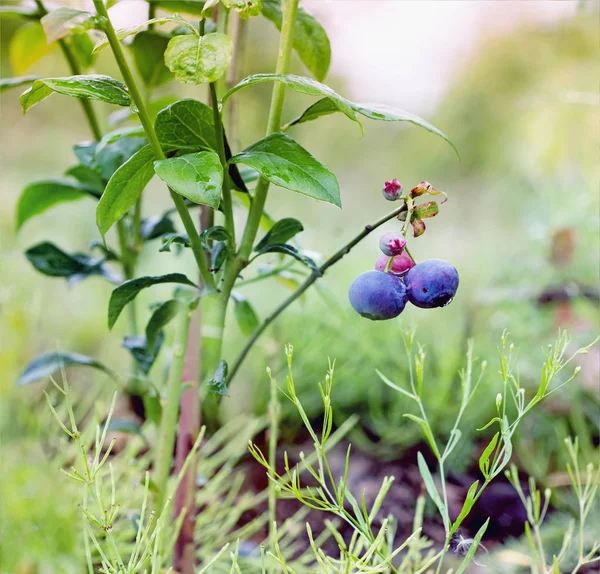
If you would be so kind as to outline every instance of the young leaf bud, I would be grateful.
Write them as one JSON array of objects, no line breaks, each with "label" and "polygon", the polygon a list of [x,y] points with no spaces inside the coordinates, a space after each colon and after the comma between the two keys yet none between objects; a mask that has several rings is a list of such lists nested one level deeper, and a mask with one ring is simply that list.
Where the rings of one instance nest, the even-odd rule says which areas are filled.
[{"label": "young leaf bud", "polygon": [[430,183],[426,181],[421,181],[418,185],[411,190],[411,197],[417,197],[428,193],[434,189]]}]

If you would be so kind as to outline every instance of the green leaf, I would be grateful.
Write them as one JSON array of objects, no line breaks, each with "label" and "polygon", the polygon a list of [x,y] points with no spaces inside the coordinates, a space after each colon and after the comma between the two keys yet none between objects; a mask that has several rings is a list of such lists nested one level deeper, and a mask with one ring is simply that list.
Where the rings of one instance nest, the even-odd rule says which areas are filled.
[{"label": "green leaf", "polygon": [[142,373],[147,375],[151,369],[159,353],[164,341],[164,333],[160,332],[154,343],[154,347],[150,347],[147,343],[145,336],[128,336],[123,339],[122,346],[129,351]]},{"label": "green leaf", "polygon": [[322,98],[307,108],[301,115],[290,122],[286,125],[286,129],[294,125],[315,120],[323,116],[332,114],[340,111],[339,109],[332,99],[328,98]]},{"label": "green leaf", "polygon": [[107,182],[114,174],[114,173],[135,154],[139,151],[148,143],[146,137],[141,137],[135,131],[123,132],[120,130],[116,130],[105,135],[99,143],[94,147],[93,156],[89,163],[90,167],[98,171]]},{"label": "green leaf", "polygon": [[226,259],[228,250],[226,242],[222,241],[217,241],[213,246],[211,252],[211,256],[210,271],[214,273],[218,272],[221,268]]},{"label": "green leaf", "polygon": [[154,348],[160,332],[177,314],[182,308],[182,303],[175,299],[171,299],[162,303],[161,305],[154,310],[149,320],[145,330],[145,336],[149,348]]},{"label": "green leaf", "polygon": [[24,112],[34,105],[40,102],[55,92],[61,94],[84,99],[92,99],[122,106],[129,106],[131,102],[130,97],[124,84],[108,76],[98,75],[81,75],[61,78],[47,78],[34,81],[32,87],[22,94],[20,100]]},{"label": "green leaf", "polygon": [[219,206],[223,177],[223,169],[218,155],[212,151],[203,151],[196,154],[188,154],[154,162],[155,173],[174,191],[196,203],[207,205],[215,209]]},{"label": "green leaf", "polygon": [[157,87],[172,80],[173,76],[164,63],[164,54],[170,38],[156,32],[150,31],[138,33],[129,47],[133,54],[134,61],[137,69],[145,85],[149,88]]},{"label": "green leaf", "polygon": [[418,463],[418,467],[426,487],[426,489],[430,497],[436,505],[442,517],[446,529],[449,521],[448,516],[448,512],[439,494],[425,460],[422,454],[419,451],[417,455]]},{"label": "green leaf", "polygon": [[57,352],[48,352],[38,356],[29,363],[17,381],[18,386],[22,386],[42,379],[51,376],[62,368],[73,366],[85,366],[94,368],[102,371],[112,377],[115,376],[113,372],[98,361],[90,357],[76,353],[55,351]]},{"label": "green leaf", "polygon": [[96,220],[99,231],[103,238],[113,224],[121,218],[135,203],[154,174],[153,163],[156,157],[150,146],[146,145],[137,152],[116,171],[110,179],[97,207],[96,214]]},{"label": "green leaf", "polygon": [[65,180],[56,179],[54,180],[45,180],[32,183],[24,189],[19,199],[16,212],[17,224],[19,230],[26,221],[46,211],[56,205],[95,195],[86,186]]},{"label": "green leaf", "polygon": [[22,75],[30,68],[40,60],[53,49],[53,46],[47,44],[43,28],[38,22],[35,22],[19,27],[11,39],[9,46],[9,56],[11,67],[16,75]]},{"label": "green leaf", "polygon": [[[289,123],[287,127],[317,118],[330,113],[341,111],[350,119],[359,123],[358,114],[373,120],[386,121],[405,121],[421,127],[445,140],[456,151],[455,146],[447,136],[433,125],[412,113],[389,106],[377,104],[356,104],[343,97],[327,86],[309,78],[293,75],[264,74],[250,75],[228,91],[223,97],[223,103],[237,91],[247,86],[266,82],[281,81],[288,87],[300,93],[315,96],[324,96],[330,100],[330,104],[318,102],[298,118]],[[316,108],[311,111],[309,110],[318,104]]]},{"label": "green leaf", "polygon": [[93,142],[86,141],[77,144],[73,146],[73,151],[76,157],[82,165],[92,168],[96,167],[95,158],[95,151],[97,147],[97,142]]},{"label": "green leaf", "polygon": [[245,336],[251,336],[258,327],[259,325],[259,320],[253,306],[251,304],[245,297],[237,293],[232,293],[232,296],[235,302],[235,316],[240,329]]},{"label": "green leaf", "polygon": [[310,258],[300,254],[297,249],[290,245],[284,244],[269,244],[259,252],[257,256],[269,253],[279,253],[290,256],[305,265],[315,273],[320,274],[320,272],[314,261]]},{"label": "green leaf", "polygon": [[51,242],[42,242],[28,249],[24,254],[35,269],[44,274],[53,277],[62,277],[68,279],[71,284],[92,275],[101,275],[113,282],[117,282],[121,279],[108,267],[104,264],[104,260],[93,258],[85,254],[79,253],[69,254],[63,251]]},{"label": "green leaf", "polygon": [[43,27],[48,43],[54,42],[67,36],[74,31],[83,32],[94,27],[96,20],[95,16],[88,12],[68,7],[61,7],[43,16],[40,21]]},{"label": "green leaf", "polygon": [[222,0],[222,3],[229,9],[234,9],[242,20],[246,20],[261,13],[262,9],[262,0]]},{"label": "green leaf", "polygon": [[141,277],[124,282],[115,289],[113,291],[110,298],[108,312],[108,325],[111,330],[124,307],[136,297],[141,290],[158,284],[171,283],[182,284],[194,287],[197,286],[184,275],[179,273],[171,273],[161,276],[149,276]]},{"label": "green leaf", "polygon": [[84,165],[76,165],[65,171],[65,176],[69,176],[74,178],[79,181],[79,183],[83,185],[90,194],[99,199],[105,187],[105,183],[101,175],[96,170]]},{"label": "green leaf", "polygon": [[[456,571],[456,574],[463,574],[466,570],[469,565],[472,561],[479,546],[482,538],[486,531],[490,521],[489,517],[479,530],[474,538],[472,543],[469,549],[462,562]],[[526,528],[529,523],[525,523]]]},{"label": "green leaf", "polygon": [[255,251],[261,251],[270,245],[277,244],[284,244],[298,233],[304,230],[302,223],[298,220],[293,218],[285,218],[276,222],[272,228],[267,233],[255,247]]},{"label": "green leaf", "polygon": [[171,252],[171,244],[181,245],[184,247],[190,247],[191,244],[188,235],[184,233],[178,233],[174,232],[172,233],[168,233],[163,236],[163,242],[159,248],[159,252]]},{"label": "green leaf", "polygon": [[338,182],[333,174],[295,141],[284,133],[278,132],[266,137],[231,158],[230,163],[242,163],[253,168],[269,181],[279,186],[337,206],[341,208],[341,202]]},{"label": "green leaf", "polygon": [[70,46],[72,52],[82,68],[86,69],[92,66],[96,57],[92,52],[94,44],[87,33],[75,33],[63,40]]},{"label": "green leaf", "polygon": [[233,50],[232,40],[224,34],[216,32],[200,36],[193,34],[172,37],[165,52],[165,63],[178,80],[185,83],[200,84],[215,81],[225,73],[231,61]]},{"label": "green leaf", "polygon": [[245,78],[240,82],[225,93],[222,99],[223,104],[236,92],[245,87],[262,83],[269,82],[280,81],[288,87],[299,93],[313,96],[322,97],[324,96],[330,99],[337,109],[351,119],[360,123],[353,108],[353,103],[336,93],[333,89],[317,81],[307,77],[288,74],[284,75],[280,74],[255,74]]},{"label": "green leaf", "polygon": [[155,215],[142,219],[141,226],[141,230],[140,228],[142,238],[146,241],[152,240],[160,237],[166,234],[175,232],[175,225],[167,213],[165,214]]},{"label": "green leaf", "polygon": [[228,366],[225,360],[221,360],[213,376],[208,382],[209,387],[209,391],[217,394],[223,396],[228,396],[228,390],[226,384],[227,377],[228,371]]},{"label": "green leaf", "polygon": [[209,246],[209,241],[227,241],[231,240],[231,236],[229,232],[225,227],[221,226],[213,226],[208,229],[204,230],[200,235],[200,239],[202,243],[205,247]]},{"label": "green leaf", "polygon": [[451,535],[455,533],[458,529],[471,510],[475,502],[475,497],[479,483],[479,481],[475,481],[471,486],[468,491],[460,513],[453,524],[450,533]]},{"label": "green leaf", "polygon": [[156,134],[165,152],[177,150],[187,151],[216,150],[216,143],[212,109],[202,102],[192,99],[183,99],[172,104],[158,113],[155,124]]},{"label": "green leaf", "polygon": [[[330,64],[331,50],[329,39],[325,30],[315,18],[301,8],[298,8],[294,27],[293,46],[304,65],[317,80],[321,81],[325,78]],[[282,26],[282,12],[280,0],[263,0],[263,7],[262,12],[265,17],[275,24],[280,31]]]},{"label": "green leaf", "polygon": [[425,420],[417,416],[410,414],[404,414],[403,416],[416,423],[420,425],[422,428],[426,438],[427,439],[432,451],[439,460],[440,455],[430,428]]},{"label": "green leaf", "polygon": [[481,456],[479,460],[479,467],[483,475],[487,477],[489,473],[489,459],[495,448],[498,442],[499,437],[499,433],[497,432],[492,439],[485,449]]},{"label": "green leaf", "polygon": [[33,83],[34,81],[38,79],[38,76],[20,76],[22,77],[6,78],[0,79],[0,93],[13,88]]}]

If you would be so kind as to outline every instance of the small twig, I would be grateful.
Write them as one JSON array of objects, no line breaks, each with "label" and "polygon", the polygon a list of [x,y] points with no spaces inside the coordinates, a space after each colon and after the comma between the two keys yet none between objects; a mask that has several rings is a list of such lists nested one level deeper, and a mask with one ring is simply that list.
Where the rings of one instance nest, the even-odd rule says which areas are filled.
[{"label": "small twig", "polygon": [[291,304],[297,299],[315,282],[324,275],[325,271],[343,258],[355,246],[373,231],[391,219],[397,216],[406,206],[403,205],[383,217],[371,225],[366,225],[362,231],[340,249],[322,265],[317,270],[312,272],[305,281],[268,316],[252,335],[229,370],[228,384],[233,378],[254,344],[270,324]]}]

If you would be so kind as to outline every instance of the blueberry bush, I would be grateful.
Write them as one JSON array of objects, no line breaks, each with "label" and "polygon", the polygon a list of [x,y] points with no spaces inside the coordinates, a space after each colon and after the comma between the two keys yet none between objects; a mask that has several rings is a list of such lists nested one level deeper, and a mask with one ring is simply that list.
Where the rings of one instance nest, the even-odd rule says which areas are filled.
[{"label": "blueberry bush", "polygon": [[[219,429],[215,411],[261,335],[351,250],[381,226],[393,222],[398,229],[381,234],[377,262],[348,285],[350,304],[360,316],[377,321],[397,318],[409,304],[424,309],[446,307],[458,292],[459,276],[455,266],[441,259],[415,260],[407,242],[426,233],[425,219],[437,216],[447,196],[424,180],[406,192],[395,177],[383,185],[382,198],[399,205],[322,254],[303,251],[297,237],[305,227],[297,217],[272,218],[265,207],[272,185],[341,208],[343,198],[336,175],[295,140],[321,117],[339,113],[363,128],[364,118],[384,123],[407,122],[445,140],[451,157],[455,145],[436,127],[411,113],[390,106],[356,104],[324,84],[331,56],[326,30],[294,0],[147,0],[147,20],[134,27],[116,30],[109,12],[115,1],[93,0],[94,11],[35,2],[3,6],[2,15],[23,23],[10,50],[17,74],[55,45],[62,51],[69,76],[21,76],[0,80],[1,90],[27,87],[19,99],[24,114],[61,96],[73,98],[86,120],[90,138],[72,146],[77,163],[60,177],[31,182],[21,193],[16,210],[16,229],[32,228],[36,216],[77,200],[83,211],[94,201],[97,237],[86,249],[67,250],[46,239],[27,248],[25,258],[39,272],[74,285],[93,276],[115,285],[106,306],[109,331],[127,314],[127,334],[121,343],[132,358],[128,373],[75,350],[49,349],[24,366],[18,385],[52,380],[46,403],[65,435],[60,466],[80,492],[83,556],[89,573],[191,572],[443,572],[452,554],[461,556],[453,572],[462,572],[480,556],[487,523],[470,539],[459,528],[483,492],[510,464],[515,429],[532,408],[575,376],[552,383],[585,347],[566,359],[567,339],[562,334],[547,355],[538,388],[528,401],[515,371],[512,349],[503,338],[500,356],[501,387],[495,405],[497,414],[484,429],[497,429],[478,461],[482,477],[471,485],[458,516],[451,515],[446,482],[449,457],[462,439],[461,423],[482,378],[474,376],[473,343],[468,346],[455,422],[444,444],[434,431],[423,403],[425,355],[410,332],[404,333],[408,386],[379,370],[380,381],[420,410],[405,417],[416,424],[431,452],[417,457],[425,492],[417,500],[412,535],[397,541],[395,516],[378,516],[393,479],[385,479],[371,506],[349,488],[350,448],[342,476],[333,475],[327,453],[351,429],[333,426],[333,363],[316,395],[322,399],[323,425],[319,434],[297,395],[292,370],[292,347],[286,347],[287,385],[281,390],[270,376],[270,416]],[[87,366],[110,378],[145,412],[145,432],[114,417],[116,393],[107,412],[91,413],[67,382],[66,368]],[[276,69],[237,78],[237,64],[245,48],[239,30],[263,16],[280,31]],[[271,88],[265,137],[243,148],[232,134],[241,94],[263,84]],[[315,447],[292,466],[286,453],[283,473],[278,462],[279,390],[291,401]],[[263,318],[238,288],[251,282],[285,281],[294,276],[293,291]],[[581,532],[598,491],[592,468],[582,480],[575,446],[570,448]],[[140,273],[140,261],[147,252],[170,253],[178,267],[185,249],[194,257],[196,277],[178,271]],[[258,495],[243,491],[244,473],[237,466],[249,443],[250,454],[266,469],[270,485]],[[539,493],[525,503],[537,572],[546,572],[546,554],[536,536],[547,509],[540,510]],[[565,537],[565,550],[553,557],[555,571],[566,560],[573,541],[578,550],[574,572],[598,560],[597,549],[572,533]],[[426,495],[438,510],[445,537],[438,549],[423,531]],[[170,207],[159,213],[146,213],[143,198],[152,178],[162,181]],[[284,98],[290,91],[317,99],[303,113],[292,119],[284,117]],[[172,295],[143,313],[136,297],[157,285],[173,286]],[[297,530],[309,509],[330,516],[322,532]],[[304,506],[281,525],[275,511],[280,498],[294,498]],[[246,340],[238,350],[224,336],[229,318],[234,318]],[[164,96],[161,87],[173,82],[185,83],[193,96],[180,99]],[[117,68],[119,78],[94,72],[100,52]],[[265,501],[267,514],[239,527],[243,515]],[[109,434],[125,431],[134,436],[119,453]],[[302,76],[289,73],[294,50],[310,75]],[[266,427],[269,440],[266,456],[254,439]],[[156,368],[161,351],[171,359],[164,374]],[[343,522],[353,530],[347,541],[339,528]],[[259,262],[277,261],[266,269]],[[98,111],[112,108],[107,118]],[[513,470],[510,481],[519,489]]]}]

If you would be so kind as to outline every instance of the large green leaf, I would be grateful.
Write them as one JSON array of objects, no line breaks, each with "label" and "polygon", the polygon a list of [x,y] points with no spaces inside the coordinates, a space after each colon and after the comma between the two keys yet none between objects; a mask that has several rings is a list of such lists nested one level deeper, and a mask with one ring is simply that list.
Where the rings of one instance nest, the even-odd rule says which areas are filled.
[{"label": "large green leaf", "polygon": [[258,74],[249,76],[228,91],[223,97],[223,103],[237,91],[247,86],[266,82],[281,81],[288,87],[299,93],[327,98],[329,103],[320,101],[307,109],[305,113],[288,124],[292,125],[315,119],[322,116],[339,111],[343,113],[350,119],[359,123],[358,114],[373,120],[388,121],[405,121],[421,127],[442,138],[456,150],[455,146],[446,135],[434,126],[412,113],[389,106],[377,104],[356,104],[343,97],[327,86],[309,78],[295,75]]},{"label": "large green leaf", "polygon": [[24,189],[18,201],[16,213],[18,230],[29,219],[44,212],[52,207],[61,203],[72,201],[95,195],[90,189],[83,185],[66,180],[55,179],[53,180],[45,180],[32,183]]},{"label": "large green leaf", "polygon": [[57,93],[78,98],[97,100],[122,106],[130,106],[131,100],[125,85],[111,77],[102,75],[81,75],[76,76],[57,78],[47,78],[34,81],[32,87],[22,94],[20,100],[24,112],[53,93]]},{"label": "large green leaf", "polygon": [[63,368],[71,366],[85,366],[94,368],[100,370],[113,377],[114,373],[98,361],[90,357],[76,353],[54,351],[56,352],[48,352],[38,356],[29,363],[19,378],[17,384],[21,386],[43,379],[52,375]]},{"label": "large green leaf", "polygon": [[71,284],[93,275],[102,275],[112,282],[120,282],[120,277],[106,265],[104,260],[94,258],[82,253],[67,254],[51,242],[42,242],[28,249],[24,254],[37,271],[49,276],[66,278]]},{"label": "large green leaf", "polygon": [[53,49],[53,45],[48,45],[46,39],[42,26],[37,22],[19,27],[11,39],[9,46],[9,57],[11,66],[15,75],[21,75]]},{"label": "large green leaf", "polygon": [[137,152],[116,171],[110,179],[98,204],[96,212],[96,223],[103,238],[111,226],[123,216],[135,203],[154,174],[153,163],[156,157],[150,146],[146,145]]},{"label": "large green leaf", "polygon": [[33,83],[35,80],[39,79],[38,76],[19,76],[21,77],[8,78],[4,78],[0,79],[0,93],[1,93],[9,89],[26,85]]},{"label": "large green leaf", "polygon": [[170,152],[175,150],[190,151],[197,151],[201,149],[212,150],[216,149],[213,114],[212,109],[200,101],[192,99],[183,99],[172,104],[158,113],[155,124],[156,134],[165,152]]},{"label": "large green leaf", "polygon": [[[293,46],[304,65],[317,80],[321,81],[325,78],[330,64],[331,50],[329,39],[325,30],[315,18],[301,8],[298,8],[294,30]],[[282,22],[281,0],[263,0],[263,7],[262,12],[264,16],[275,24],[281,32]]]},{"label": "large green leaf", "polygon": [[170,38],[153,31],[147,31],[138,33],[129,47],[133,54],[135,65],[145,85],[150,88],[156,87],[172,80],[173,75],[166,66],[164,62],[164,54]]},{"label": "large green leaf", "polygon": [[48,43],[54,42],[67,36],[74,31],[81,32],[88,30],[94,26],[96,20],[95,16],[88,12],[68,7],[61,7],[43,16],[40,21],[43,27]]},{"label": "large green leaf", "polygon": [[182,284],[194,287],[197,286],[184,275],[179,273],[172,273],[161,276],[149,276],[141,277],[124,282],[115,289],[113,291],[110,298],[108,312],[108,325],[111,330],[124,307],[136,297],[141,290],[158,284],[171,283]]},{"label": "large green leaf", "polygon": [[295,141],[284,133],[278,132],[266,137],[231,158],[230,163],[242,163],[253,168],[269,181],[279,186],[341,207],[341,202],[338,182],[333,174]]},{"label": "large green leaf", "polygon": [[198,153],[179,156],[154,162],[155,173],[174,191],[198,204],[204,204],[216,209],[219,205],[221,191],[223,180],[223,169],[218,155],[212,151],[203,151]]},{"label": "large green leaf", "polygon": [[224,34],[215,32],[201,36],[194,34],[176,36],[171,39],[165,52],[165,63],[178,80],[185,83],[200,84],[215,81],[223,75],[229,66],[232,57],[233,47],[231,39]]}]

